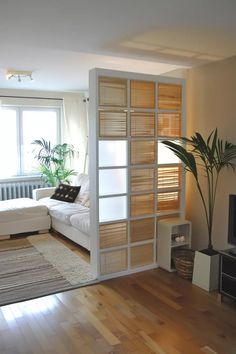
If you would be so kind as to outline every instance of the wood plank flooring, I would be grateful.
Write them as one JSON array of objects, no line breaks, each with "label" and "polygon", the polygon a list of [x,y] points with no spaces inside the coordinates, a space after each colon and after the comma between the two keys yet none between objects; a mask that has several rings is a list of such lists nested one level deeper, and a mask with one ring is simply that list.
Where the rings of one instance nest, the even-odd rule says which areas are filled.
[{"label": "wood plank flooring", "polygon": [[217,294],[210,294],[194,286],[189,282],[179,278],[176,274],[157,269],[111,280],[94,285],[42,298],[3,307],[0,310],[0,354],[58,354],[97,354],[114,353],[151,354],[236,354],[236,304],[228,300],[222,303],[217,301]]}]

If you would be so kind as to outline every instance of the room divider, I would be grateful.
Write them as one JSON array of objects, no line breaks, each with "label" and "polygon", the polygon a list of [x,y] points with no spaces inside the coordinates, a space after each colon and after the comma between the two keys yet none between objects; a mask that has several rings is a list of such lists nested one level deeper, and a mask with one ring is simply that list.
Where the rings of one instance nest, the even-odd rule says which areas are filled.
[{"label": "room divider", "polygon": [[99,278],[104,279],[157,267],[157,249],[158,221],[162,218],[177,216],[184,216],[184,174],[179,160],[161,142],[168,139],[175,140],[185,134],[185,84],[183,80],[167,77],[115,71],[100,69],[92,69],[90,73],[90,81],[89,138],[89,166],[91,197],[91,232],[93,240],[92,253],[93,264]]}]

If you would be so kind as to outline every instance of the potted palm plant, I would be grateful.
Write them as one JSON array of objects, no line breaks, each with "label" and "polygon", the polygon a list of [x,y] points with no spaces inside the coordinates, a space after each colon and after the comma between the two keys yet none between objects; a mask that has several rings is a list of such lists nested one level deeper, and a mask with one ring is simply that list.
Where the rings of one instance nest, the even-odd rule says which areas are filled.
[{"label": "potted palm plant", "polygon": [[36,146],[34,150],[35,154],[35,159],[39,162],[38,170],[44,178],[46,183],[49,183],[52,187],[56,186],[60,183],[70,183],[70,177],[76,174],[75,170],[68,167],[70,159],[74,158],[75,152],[73,145],[65,143],[52,146],[50,141],[46,141],[46,140],[42,138],[34,141],[31,143]]},{"label": "potted palm plant", "polygon": [[[214,216],[214,212],[217,190],[220,174],[224,168],[231,168],[235,170],[236,165],[235,161],[236,157],[236,146],[228,141],[224,141],[218,137],[217,127],[205,140],[200,133],[197,132],[188,139],[184,137],[179,138],[179,143],[168,141],[162,141],[182,162],[186,171],[190,172],[193,177],[203,205],[208,234],[208,247],[201,251],[195,253],[193,277],[193,283],[208,291],[216,289],[218,285],[218,276],[216,270],[218,270],[219,258],[218,252],[213,248],[212,237],[212,231]],[[206,271],[208,266],[209,272]],[[210,270],[215,273],[210,273]]]}]

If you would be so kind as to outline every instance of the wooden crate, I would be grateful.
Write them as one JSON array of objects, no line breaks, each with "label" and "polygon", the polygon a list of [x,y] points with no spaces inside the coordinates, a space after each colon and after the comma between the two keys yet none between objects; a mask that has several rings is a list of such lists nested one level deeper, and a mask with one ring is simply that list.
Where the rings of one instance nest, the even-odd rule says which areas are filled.
[{"label": "wooden crate", "polygon": [[158,114],[157,135],[157,136],[162,137],[180,137],[181,135],[181,113],[179,112],[162,112]]},{"label": "wooden crate", "polygon": [[154,190],[154,169],[152,168],[145,168],[147,169],[139,168],[132,168],[131,171],[130,182],[130,186],[131,192],[142,192],[147,191]]},{"label": "wooden crate", "polygon": [[179,191],[175,191],[171,192],[164,192],[158,193],[157,198],[157,210],[158,212],[167,211],[174,211],[179,209],[180,207],[180,195]]},{"label": "wooden crate", "polygon": [[99,231],[100,237],[100,247],[101,249],[118,246],[127,244],[127,222],[120,222],[118,223],[104,224],[99,227],[100,233]]},{"label": "wooden crate", "polygon": [[135,141],[131,141],[131,163],[132,165],[139,164],[155,164],[156,160],[156,144],[154,140],[148,140],[150,141],[144,140],[139,140]]},{"label": "wooden crate", "polygon": [[102,137],[126,137],[127,135],[127,113],[122,111],[99,111],[99,136]]},{"label": "wooden crate", "polygon": [[161,109],[165,109],[180,110],[182,106],[182,86],[180,85],[163,83],[159,83],[158,86],[158,108]]},{"label": "wooden crate", "polygon": [[100,255],[100,259],[101,275],[104,275],[123,271],[127,270],[127,249],[121,249],[119,250],[111,251],[103,253]]},{"label": "wooden crate", "polygon": [[132,217],[135,216],[139,216],[151,214],[154,214],[155,210],[154,199],[154,194],[152,193],[148,193],[150,194],[134,195],[130,196],[130,214]]},{"label": "wooden crate", "polygon": [[153,137],[155,134],[155,114],[151,112],[134,112],[130,114],[130,133],[132,137]]},{"label": "wooden crate", "polygon": [[151,108],[149,109],[155,108],[155,84],[154,82],[142,81],[131,80],[130,87],[131,93],[130,91],[131,103],[131,107],[134,108]]},{"label": "wooden crate", "polygon": [[147,244],[138,246],[131,247],[130,251],[131,253],[131,268],[134,268],[151,264],[153,264],[154,260],[153,243],[149,243],[151,244]]},{"label": "wooden crate", "polygon": [[99,105],[102,106],[127,107],[127,80],[122,79],[118,78],[106,77],[100,77],[99,80]]},{"label": "wooden crate", "polygon": [[151,239],[153,239],[155,235],[154,236],[155,228],[155,218],[146,218],[144,219],[134,220],[130,221],[130,238],[131,242],[137,242],[146,240]]},{"label": "wooden crate", "polygon": [[181,184],[181,174],[182,170],[180,164],[179,166],[163,167],[158,167],[157,172],[157,186],[158,190],[172,188],[172,189],[175,188],[179,189]]}]

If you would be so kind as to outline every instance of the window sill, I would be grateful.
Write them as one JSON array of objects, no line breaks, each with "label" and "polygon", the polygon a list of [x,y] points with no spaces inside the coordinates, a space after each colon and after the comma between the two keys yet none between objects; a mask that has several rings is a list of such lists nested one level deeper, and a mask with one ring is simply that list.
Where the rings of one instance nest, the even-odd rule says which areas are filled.
[{"label": "window sill", "polygon": [[25,175],[23,176],[19,176],[0,178],[0,183],[19,182],[30,181],[37,181],[42,180],[42,179],[41,175]]}]

